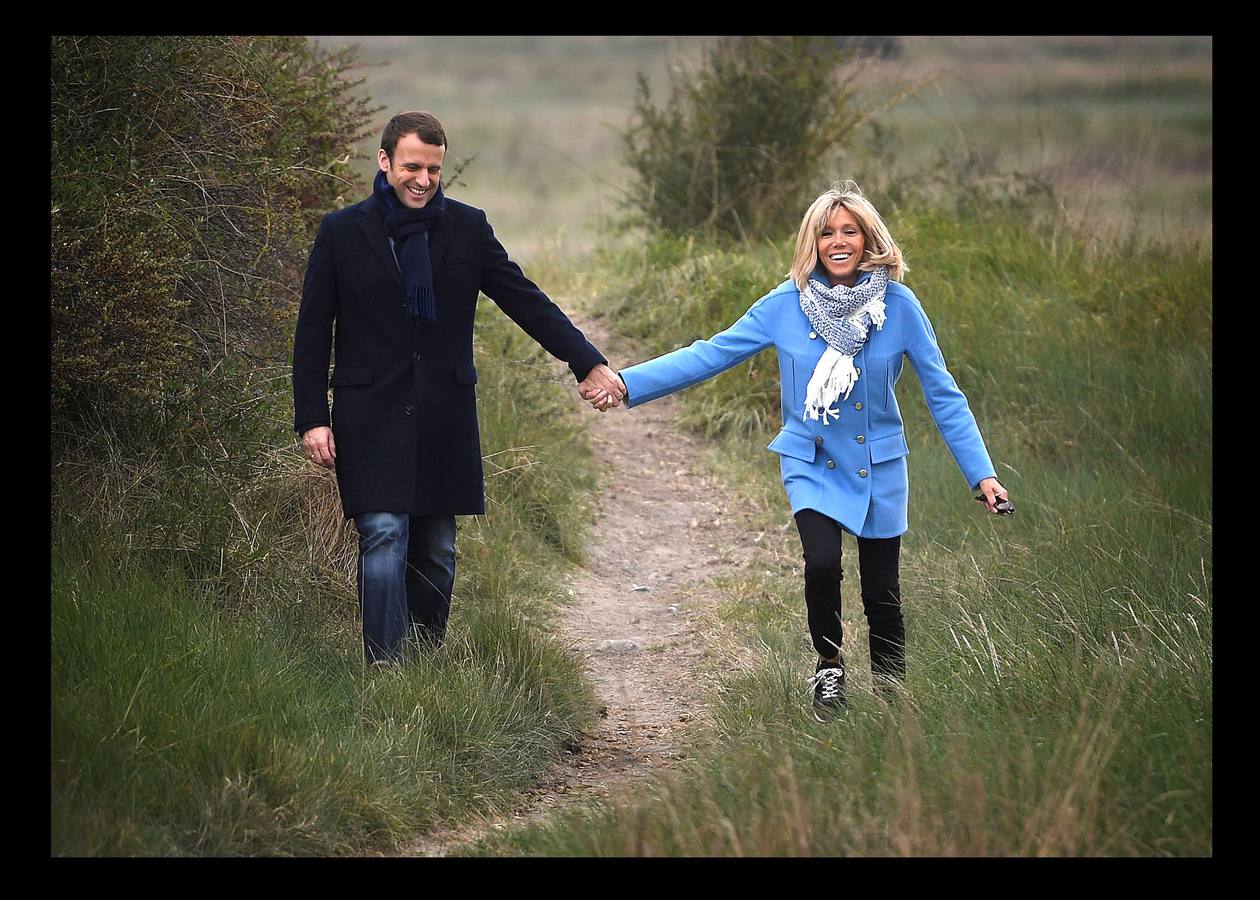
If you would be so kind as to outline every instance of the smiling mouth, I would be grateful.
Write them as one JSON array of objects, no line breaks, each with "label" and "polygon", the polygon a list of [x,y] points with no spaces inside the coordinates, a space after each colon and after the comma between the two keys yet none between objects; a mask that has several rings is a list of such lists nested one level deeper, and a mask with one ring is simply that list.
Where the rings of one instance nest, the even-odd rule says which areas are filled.
[{"label": "smiling mouth", "polygon": [[840,254],[834,254],[828,257],[831,261],[841,263],[845,262],[852,258],[852,254],[844,253]]}]

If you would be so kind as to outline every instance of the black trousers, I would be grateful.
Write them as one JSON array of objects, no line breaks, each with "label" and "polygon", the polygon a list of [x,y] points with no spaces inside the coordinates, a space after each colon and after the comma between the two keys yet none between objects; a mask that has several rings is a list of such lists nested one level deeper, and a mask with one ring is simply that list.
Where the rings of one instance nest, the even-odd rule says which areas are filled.
[{"label": "black trousers", "polygon": [[[869,629],[870,656],[873,675],[901,680],[905,673],[905,635],[899,581],[900,536],[886,539],[857,539],[861,595]],[[809,627],[813,644],[820,656],[830,659],[840,652],[843,640],[841,617],[842,547],[843,528],[836,521],[816,511],[807,509],[797,513],[795,517],[803,548],[805,592]]]}]

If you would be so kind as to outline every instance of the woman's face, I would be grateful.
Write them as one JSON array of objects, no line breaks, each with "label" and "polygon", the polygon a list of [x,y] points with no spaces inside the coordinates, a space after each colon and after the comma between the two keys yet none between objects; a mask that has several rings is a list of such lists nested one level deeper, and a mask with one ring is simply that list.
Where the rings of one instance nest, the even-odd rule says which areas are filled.
[{"label": "woman's face", "polygon": [[828,276],[831,286],[842,284],[851,287],[856,283],[859,273],[858,266],[862,261],[865,249],[863,233],[851,213],[843,207],[839,207],[831,215],[818,238],[816,246],[818,257]]}]

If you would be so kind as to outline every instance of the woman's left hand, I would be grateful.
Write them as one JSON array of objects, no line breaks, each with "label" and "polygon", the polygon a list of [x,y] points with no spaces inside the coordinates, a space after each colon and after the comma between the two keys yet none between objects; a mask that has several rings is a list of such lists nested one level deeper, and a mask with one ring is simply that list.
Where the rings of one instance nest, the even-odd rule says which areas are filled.
[{"label": "woman's left hand", "polygon": [[986,506],[991,513],[999,514],[996,508],[997,501],[1008,499],[1008,492],[995,477],[990,477],[981,481],[978,488],[984,497]]}]

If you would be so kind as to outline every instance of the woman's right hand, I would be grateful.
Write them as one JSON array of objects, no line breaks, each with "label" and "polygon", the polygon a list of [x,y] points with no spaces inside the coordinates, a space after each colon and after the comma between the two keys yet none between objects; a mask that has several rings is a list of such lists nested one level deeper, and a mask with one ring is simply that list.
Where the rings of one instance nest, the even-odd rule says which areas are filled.
[{"label": "woman's right hand", "polygon": [[593,408],[601,412],[606,412],[609,408],[619,406],[622,398],[626,396],[627,390],[619,375],[614,375],[619,386],[620,394],[615,394],[603,389],[595,389],[589,392],[583,392],[583,396],[590,402]]}]

